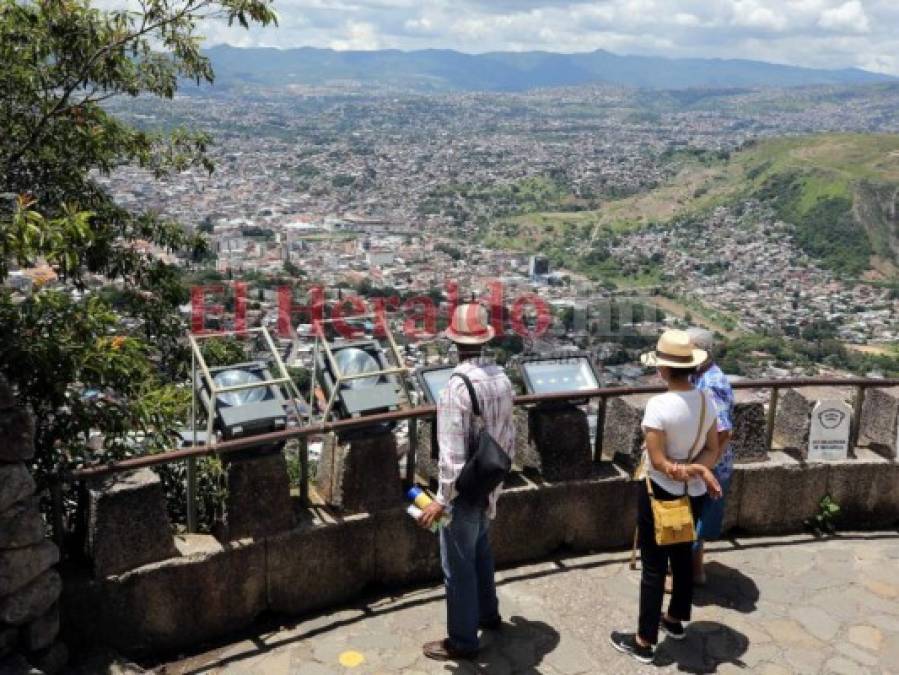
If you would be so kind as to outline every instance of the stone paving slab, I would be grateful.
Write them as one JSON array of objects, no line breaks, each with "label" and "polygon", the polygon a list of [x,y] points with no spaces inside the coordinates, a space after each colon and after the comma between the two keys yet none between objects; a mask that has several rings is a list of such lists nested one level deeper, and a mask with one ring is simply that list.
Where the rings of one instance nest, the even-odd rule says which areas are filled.
[{"label": "stone paving slab", "polygon": [[551,675],[654,673],[759,673],[768,674],[845,673],[853,675],[899,673],[899,532],[845,534],[821,541],[806,536],[742,539],[716,543],[709,548],[708,585],[696,594],[694,616],[683,642],[664,641],[657,650],[656,666],[644,666],[611,649],[607,636],[611,630],[635,628],[640,573],[628,569],[626,553],[608,553],[559,559],[502,571],[497,574],[501,610],[506,620],[501,632],[483,634],[482,651],[476,662],[438,663],[422,657],[421,642],[442,637],[444,629],[443,588],[438,586],[410,590],[315,617],[156,669],[170,675],[325,675],[403,673],[413,675],[438,673],[502,675],[544,673]]}]

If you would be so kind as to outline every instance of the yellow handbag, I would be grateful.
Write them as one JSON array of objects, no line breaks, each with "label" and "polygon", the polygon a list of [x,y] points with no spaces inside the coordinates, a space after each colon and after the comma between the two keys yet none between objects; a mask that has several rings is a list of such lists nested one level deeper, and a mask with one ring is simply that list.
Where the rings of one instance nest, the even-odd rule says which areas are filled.
[{"label": "yellow handbag", "polygon": [[[696,534],[690,500],[686,490],[684,496],[673,500],[659,500],[654,497],[651,480],[647,474],[645,478],[653,515],[655,540],[659,546],[665,546],[696,541]],[[705,420],[706,410],[706,401],[705,394],[700,391],[701,401],[701,411],[699,427],[692,449],[695,450],[700,441]],[[696,452],[696,455],[690,455],[688,462],[700,453]]]}]

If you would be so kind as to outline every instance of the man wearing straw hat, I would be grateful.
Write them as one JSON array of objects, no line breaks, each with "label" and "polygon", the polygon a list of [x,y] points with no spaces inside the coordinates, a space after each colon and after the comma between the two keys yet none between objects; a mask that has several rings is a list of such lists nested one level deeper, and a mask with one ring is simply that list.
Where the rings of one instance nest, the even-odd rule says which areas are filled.
[{"label": "man wearing straw hat", "polygon": [[[496,515],[496,505],[502,486],[497,487],[483,503],[473,505],[457,498],[456,482],[466,462],[468,442],[472,428],[473,408],[468,388],[462,378],[453,376],[441,393],[437,405],[437,437],[439,448],[439,488],[435,501],[425,508],[419,522],[428,528],[447,512],[451,515],[450,523],[440,529],[441,562],[445,579],[447,606],[447,638],[423,645],[424,656],[437,660],[455,660],[475,657],[479,648],[478,629],[491,630],[499,629],[502,623],[498,608],[494,577],[494,563],[488,535],[489,523]],[[444,335],[457,345],[459,363],[453,372],[467,376],[477,397],[484,428],[510,457],[514,457],[513,387],[501,366],[483,359],[482,348],[495,336],[494,328],[488,324],[486,310],[477,303],[458,305]]]}]

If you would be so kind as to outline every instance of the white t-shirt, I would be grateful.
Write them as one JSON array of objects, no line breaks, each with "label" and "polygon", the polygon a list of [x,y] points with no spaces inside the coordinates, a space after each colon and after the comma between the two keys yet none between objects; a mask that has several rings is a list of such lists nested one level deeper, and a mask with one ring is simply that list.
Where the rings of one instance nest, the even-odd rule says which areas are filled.
[{"label": "white t-shirt", "polygon": [[[667,392],[653,397],[648,401],[642,423],[644,429],[654,429],[664,431],[666,439],[666,456],[670,461],[685,463],[690,456],[695,456],[705,444],[706,435],[715,423],[717,414],[714,400],[710,393],[694,389],[682,392]],[[647,451],[644,451],[644,462],[651,480],[670,493],[676,495],[684,495],[684,483],[670,479],[667,475],[652,468]],[[706,493],[706,487],[702,478],[694,477],[688,481],[689,496],[700,496]],[[701,438],[695,445],[701,412],[701,398],[704,394],[706,401],[706,409]]]}]

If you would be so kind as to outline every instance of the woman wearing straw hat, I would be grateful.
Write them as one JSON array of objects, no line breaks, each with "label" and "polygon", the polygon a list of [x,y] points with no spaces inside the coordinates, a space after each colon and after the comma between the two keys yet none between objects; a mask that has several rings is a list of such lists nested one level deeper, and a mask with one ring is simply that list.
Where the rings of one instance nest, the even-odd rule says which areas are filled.
[{"label": "woman wearing straw hat", "polygon": [[[639,483],[638,527],[642,569],[638,629],[636,633],[612,632],[610,641],[614,647],[644,663],[652,663],[660,629],[674,640],[685,637],[683,622],[690,620],[693,588],[692,541],[661,545],[657,543],[653,501],[668,502],[688,496],[694,520],[698,513],[706,492],[714,498],[720,497],[721,488],[711,470],[718,455],[718,441],[714,400],[708,393],[697,390],[690,381],[698,366],[706,362],[707,352],[693,347],[689,334],[679,330],[666,330],[659,339],[656,350],[642,356],[644,366],[655,367],[668,388],[667,392],[653,397],[648,401],[642,424],[645,438],[644,464],[647,478]],[[667,614],[662,614],[665,578],[669,563],[673,574],[673,589]]]}]

